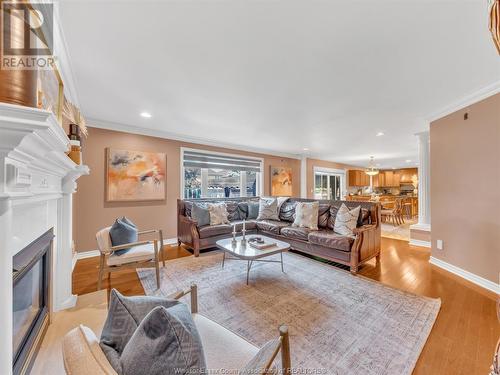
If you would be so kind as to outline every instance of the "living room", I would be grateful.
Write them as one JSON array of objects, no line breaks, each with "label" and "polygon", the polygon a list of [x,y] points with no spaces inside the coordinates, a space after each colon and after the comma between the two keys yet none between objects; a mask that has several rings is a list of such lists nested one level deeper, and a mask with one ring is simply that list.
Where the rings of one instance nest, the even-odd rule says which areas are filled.
[{"label": "living room", "polygon": [[0,235],[2,278],[0,317],[2,327],[0,373],[9,374],[315,373],[342,374],[500,374],[500,218],[500,160],[494,153],[500,146],[500,1],[433,1],[418,3],[383,1],[276,1],[242,2],[220,1],[162,2],[112,1],[1,2],[2,60],[0,68]]}]

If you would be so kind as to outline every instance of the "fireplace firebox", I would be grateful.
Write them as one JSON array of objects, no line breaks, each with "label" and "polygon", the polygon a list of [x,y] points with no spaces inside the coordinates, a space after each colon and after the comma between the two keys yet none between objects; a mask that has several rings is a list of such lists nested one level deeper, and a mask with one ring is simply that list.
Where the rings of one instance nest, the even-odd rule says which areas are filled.
[{"label": "fireplace firebox", "polygon": [[27,246],[13,257],[13,356],[13,375],[29,373],[29,372],[49,323],[50,277],[52,245],[54,236],[52,228]]}]

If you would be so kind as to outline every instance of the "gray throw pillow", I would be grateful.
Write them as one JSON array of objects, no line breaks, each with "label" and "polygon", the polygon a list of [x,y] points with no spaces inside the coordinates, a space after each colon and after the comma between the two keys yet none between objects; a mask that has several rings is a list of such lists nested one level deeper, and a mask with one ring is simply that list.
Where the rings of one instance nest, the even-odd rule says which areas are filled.
[{"label": "gray throw pillow", "polygon": [[197,225],[200,226],[209,225],[210,223],[210,214],[208,208],[206,204],[198,203],[193,203],[191,210],[191,216],[193,220],[197,221]]},{"label": "gray throw pillow", "polygon": [[279,221],[278,210],[278,200],[275,198],[261,198],[259,202],[259,211],[258,215],[257,220],[274,220]]},{"label": "gray throw pillow", "polygon": [[111,289],[108,314],[101,335],[100,342],[100,346],[113,368],[120,374],[120,357],[126,345],[145,316],[155,307],[160,306],[167,308],[180,304],[180,301],[157,297],[145,296],[125,297],[114,289]]},{"label": "gray throw pillow", "polygon": [[246,202],[238,202],[238,211],[240,219],[243,220],[248,218],[248,203]]},{"label": "gray throw pillow", "polygon": [[[135,242],[139,241],[138,240],[138,232],[137,228],[134,223],[125,217],[124,217],[116,219],[114,223],[111,227],[109,233],[111,238],[111,242],[113,246],[117,246]],[[120,255],[130,250],[130,248],[120,250],[116,251],[115,250],[115,254]]]},{"label": "gray throw pillow", "polygon": [[252,219],[257,219],[259,212],[259,202],[248,202],[248,211],[247,218],[245,218],[249,220]]},{"label": "gray throw pillow", "polygon": [[152,375],[175,374],[205,374],[206,366],[201,340],[189,310],[186,305],[180,304],[167,309],[161,306],[155,307],[142,321],[125,347],[120,360],[122,375]]}]

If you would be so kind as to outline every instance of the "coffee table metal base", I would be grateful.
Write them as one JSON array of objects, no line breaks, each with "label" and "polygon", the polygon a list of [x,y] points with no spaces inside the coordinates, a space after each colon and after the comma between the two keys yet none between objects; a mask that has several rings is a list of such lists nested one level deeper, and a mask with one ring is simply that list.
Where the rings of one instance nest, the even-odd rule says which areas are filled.
[{"label": "coffee table metal base", "polygon": [[247,261],[246,285],[250,284],[249,283],[249,275],[253,262],[261,262],[276,263],[280,263],[282,272],[284,273],[283,252],[280,252],[280,259],[279,261],[275,260],[257,259],[248,260],[235,257],[228,257],[226,256],[226,252],[224,249],[223,253],[222,268],[224,268],[225,262],[227,260],[232,260]]}]

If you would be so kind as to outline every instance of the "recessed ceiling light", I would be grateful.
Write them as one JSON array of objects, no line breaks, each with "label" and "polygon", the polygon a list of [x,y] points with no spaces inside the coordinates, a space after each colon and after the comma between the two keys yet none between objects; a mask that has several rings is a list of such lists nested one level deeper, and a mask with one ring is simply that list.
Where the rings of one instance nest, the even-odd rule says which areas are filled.
[{"label": "recessed ceiling light", "polygon": [[406,163],[410,163],[411,161],[412,160],[408,159],[407,158]]},{"label": "recessed ceiling light", "polygon": [[304,146],[303,151],[309,151],[309,148],[305,147]]},{"label": "recessed ceiling light", "polygon": [[397,169],[395,167],[391,167],[391,169]]},{"label": "recessed ceiling light", "polygon": [[383,132],[380,132],[376,133],[377,138],[378,137],[383,136],[386,134]]},{"label": "recessed ceiling light", "polygon": [[148,112],[142,112],[141,111],[140,116],[146,118],[150,118],[153,116]]},{"label": "recessed ceiling light", "polygon": [[379,163],[377,163],[376,166],[378,166],[378,167],[382,165]]}]

